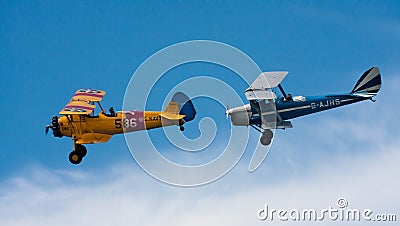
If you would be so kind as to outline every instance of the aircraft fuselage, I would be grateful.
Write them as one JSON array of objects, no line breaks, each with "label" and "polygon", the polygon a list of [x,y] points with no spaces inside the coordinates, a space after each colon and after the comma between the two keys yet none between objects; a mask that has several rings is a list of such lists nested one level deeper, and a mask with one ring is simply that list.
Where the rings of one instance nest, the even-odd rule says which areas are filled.
[{"label": "aircraft fuselage", "polygon": [[[281,98],[277,98],[275,101],[276,112],[278,113],[282,120],[288,120],[302,116],[311,114],[330,109],[350,104],[369,99],[365,97],[361,97],[349,94],[343,94],[339,95],[311,96],[300,97],[300,100],[285,101]],[[250,104],[248,104],[235,108],[229,109],[228,112],[230,114],[232,122],[235,125],[246,126],[251,124],[261,126],[261,118],[259,113],[252,108]],[[274,114],[274,112],[262,112],[263,115],[268,114]]]},{"label": "aircraft fuselage", "polygon": [[116,113],[114,116],[101,113],[97,116],[87,116],[73,115],[60,117],[59,122],[61,135],[64,136],[71,137],[78,133],[84,134],[87,133],[94,133],[107,134],[111,135],[142,130],[147,130],[164,126],[175,125],[179,125],[179,120],[171,120],[165,119],[160,116],[160,112],[145,111],[125,111]]}]

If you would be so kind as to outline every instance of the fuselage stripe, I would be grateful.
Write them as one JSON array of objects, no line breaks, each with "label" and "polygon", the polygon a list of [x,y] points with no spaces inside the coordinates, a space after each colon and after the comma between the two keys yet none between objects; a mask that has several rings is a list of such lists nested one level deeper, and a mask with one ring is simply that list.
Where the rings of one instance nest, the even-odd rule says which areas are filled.
[{"label": "fuselage stripe", "polygon": [[99,94],[85,93],[78,93],[73,96],[89,96],[102,98],[104,95]]},{"label": "fuselage stripe", "polygon": [[76,105],[68,105],[65,107],[63,108],[72,108],[81,109],[92,110],[95,108],[93,107],[88,107]]},{"label": "fuselage stripe", "polygon": [[343,100],[340,100],[341,103],[349,101],[352,101],[354,99],[347,99]]},{"label": "fuselage stripe", "polygon": [[[309,105],[305,105],[307,106],[303,106],[291,108],[289,108],[276,111],[279,113],[291,111],[302,109],[311,108],[311,106]],[[263,115],[275,114],[275,112],[273,112],[269,111],[271,112],[265,112],[261,114]],[[253,114],[253,116],[259,116],[259,114]]]}]

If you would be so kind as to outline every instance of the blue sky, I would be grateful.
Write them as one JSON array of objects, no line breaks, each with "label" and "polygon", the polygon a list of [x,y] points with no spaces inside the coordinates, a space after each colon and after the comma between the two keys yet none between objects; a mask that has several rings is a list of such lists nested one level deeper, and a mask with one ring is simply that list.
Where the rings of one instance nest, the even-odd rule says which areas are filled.
[{"label": "blue sky", "polygon": [[[398,200],[399,183],[394,181],[398,167],[399,124],[396,112],[400,109],[397,94],[400,53],[400,3],[396,1],[343,2],[339,1],[256,1],[249,3],[245,1],[164,2],[130,1],[113,2],[84,1],[0,1],[0,59],[2,120],[0,131],[3,140],[0,155],[0,221],[2,225],[22,225],[11,216],[26,220],[25,225],[61,225],[72,212],[73,204],[68,199],[83,192],[87,197],[82,199],[82,206],[87,209],[75,219],[86,225],[84,214],[92,214],[88,209],[96,207],[100,212],[114,212],[122,221],[112,217],[101,219],[97,223],[117,223],[128,225],[138,222],[154,225],[170,220],[177,225],[183,225],[197,219],[196,223],[225,224],[231,223],[223,210],[243,217],[243,221],[232,217],[232,223],[264,224],[256,219],[255,212],[267,202],[289,206],[326,206],[341,195],[346,195],[357,204],[390,212],[399,211],[393,200]],[[59,139],[44,135],[44,128],[78,88],[100,88],[107,92],[103,105],[121,109],[126,87],[133,73],[144,60],[159,50],[175,43],[198,39],[213,40],[229,44],[248,54],[264,71],[286,70],[290,73],[283,82],[284,88],[295,94],[312,95],[350,91],[361,74],[372,66],[379,66],[383,77],[383,86],[376,103],[366,102],[292,121],[295,129],[278,132],[270,154],[259,170],[251,174],[247,172],[249,153],[234,170],[221,180],[209,186],[184,190],[159,183],[143,172],[134,162],[122,136],[113,137],[109,143],[88,146],[89,153],[80,166],[72,166],[67,159],[72,143],[68,138]],[[213,66],[187,65],[174,71],[186,76],[203,74],[222,78],[231,72]],[[222,134],[229,126],[222,107],[210,108],[212,104],[198,100],[196,108],[204,116],[215,116],[217,126]],[[246,87],[241,80],[231,80],[232,85],[241,96]],[[41,219],[53,205],[62,209],[51,219]],[[196,136],[198,120],[187,126],[187,136]],[[169,89],[171,80],[156,84],[162,89]],[[12,204],[25,211],[10,212],[6,206]],[[332,187],[339,178],[344,178],[342,189]],[[152,220],[146,221],[156,206],[159,214]],[[185,205],[193,205],[193,212],[181,208]],[[361,179],[370,175],[376,183]],[[105,193],[113,197],[102,198]],[[306,195],[315,197],[307,201]],[[115,207],[125,207],[133,212]],[[172,197],[171,203],[164,197]],[[217,140],[223,144],[223,137]]]}]

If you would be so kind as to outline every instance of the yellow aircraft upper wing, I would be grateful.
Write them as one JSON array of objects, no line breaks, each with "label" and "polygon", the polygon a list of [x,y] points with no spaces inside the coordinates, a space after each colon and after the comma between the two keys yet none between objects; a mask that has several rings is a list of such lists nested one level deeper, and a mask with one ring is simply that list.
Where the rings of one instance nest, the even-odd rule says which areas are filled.
[{"label": "yellow aircraft upper wing", "polygon": [[74,95],[72,98],[72,100],[86,101],[93,102],[98,102],[102,100],[105,94],[105,92],[100,90],[92,89],[79,89]]},{"label": "yellow aircraft upper wing", "polygon": [[92,113],[96,106],[88,103],[85,101],[81,101],[71,100],[59,113],[59,114],[66,115],[88,115]]},{"label": "yellow aircraft upper wing", "polygon": [[68,104],[59,112],[59,114],[68,115],[88,115],[92,113],[95,108],[95,105],[90,104],[90,102],[97,102],[101,101],[105,94],[105,92],[100,90],[92,89],[80,89],[75,92],[75,93]]}]

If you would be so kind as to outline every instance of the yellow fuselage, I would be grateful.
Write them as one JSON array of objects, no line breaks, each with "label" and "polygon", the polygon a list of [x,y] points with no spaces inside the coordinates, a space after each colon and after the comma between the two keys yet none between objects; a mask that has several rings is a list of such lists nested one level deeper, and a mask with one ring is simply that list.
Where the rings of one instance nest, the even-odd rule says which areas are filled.
[{"label": "yellow fuselage", "polygon": [[73,115],[63,116],[59,118],[60,131],[63,136],[71,137],[78,143],[83,144],[104,142],[108,141],[111,135],[142,130],[147,130],[160,127],[174,125],[180,125],[180,120],[172,120],[166,119],[161,116],[161,112],[145,111],[146,112],[138,111],[125,111],[123,112],[119,112],[114,115],[108,115],[101,112],[98,116],[78,115]]}]

